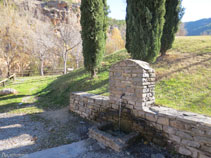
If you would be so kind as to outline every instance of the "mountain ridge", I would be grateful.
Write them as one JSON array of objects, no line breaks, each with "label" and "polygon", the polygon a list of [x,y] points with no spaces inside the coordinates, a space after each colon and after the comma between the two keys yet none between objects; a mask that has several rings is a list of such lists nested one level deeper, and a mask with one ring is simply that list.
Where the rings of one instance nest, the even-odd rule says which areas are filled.
[{"label": "mountain ridge", "polygon": [[201,19],[196,21],[184,22],[184,26],[187,32],[187,36],[191,36],[206,35],[211,35],[211,18],[203,18],[205,19]]}]

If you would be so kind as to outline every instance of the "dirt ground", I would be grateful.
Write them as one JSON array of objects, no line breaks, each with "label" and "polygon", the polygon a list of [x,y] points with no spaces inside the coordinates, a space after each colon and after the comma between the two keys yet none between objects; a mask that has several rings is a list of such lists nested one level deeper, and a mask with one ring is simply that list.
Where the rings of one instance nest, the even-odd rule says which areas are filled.
[{"label": "dirt ground", "polygon": [[118,158],[122,157],[133,158],[182,158],[178,155],[173,155],[164,149],[149,143],[149,144],[142,142],[136,144],[132,147],[120,153],[117,153],[107,148],[93,140],[88,139],[88,128],[94,124],[83,119],[73,113],[69,112],[68,107],[60,110],[54,111],[50,111],[38,114],[34,114],[30,115],[20,114],[0,113],[0,158],[15,158],[31,153],[39,151],[46,149],[81,141],[82,140],[86,140],[91,143],[86,147],[89,148],[86,153],[82,153],[84,158]]}]

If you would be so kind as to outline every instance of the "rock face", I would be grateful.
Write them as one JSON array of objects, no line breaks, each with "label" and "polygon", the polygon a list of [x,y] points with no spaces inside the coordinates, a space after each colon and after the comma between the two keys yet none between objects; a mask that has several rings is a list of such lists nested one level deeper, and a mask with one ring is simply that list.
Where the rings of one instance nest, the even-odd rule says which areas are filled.
[{"label": "rock face", "polygon": [[70,23],[71,18],[77,18],[77,23],[81,22],[80,21],[80,3],[75,3],[71,5],[68,5],[66,2],[62,1],[48,1],[50,2],[42,3],[42,8],[43,14],[49,18],[50,18],[51,22],[55,25],[57,25],[62,22],[67,24]]},{"label": "rock face", "polygon": [[35,18],[45,21],[50,20],[54,25],[58,25],[61,23],[69,23],[69,20],[73,19],[74,21],[76,20],[79,25],[80,23],[80,0],[73,0],[73,3],[71,4],[66,3],[68,2],[63,1],[59,1],[53,0],[46,2],[38,0],[25,0],[21,1],[15,0],[15,2],[20,8],[31,12]]}]

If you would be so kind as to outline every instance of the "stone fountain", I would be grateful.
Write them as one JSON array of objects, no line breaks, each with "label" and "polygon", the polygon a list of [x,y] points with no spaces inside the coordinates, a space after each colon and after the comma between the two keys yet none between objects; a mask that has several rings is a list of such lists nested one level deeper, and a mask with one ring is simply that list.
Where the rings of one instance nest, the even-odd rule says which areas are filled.
[{"label": "stone fountain", "polygon": [[70,110],[78,114],[82,117],[96,122],[99,124],[89,129],[89,136],[92,138],[117,151],[121,151],[139,138],[140,137],[148,141],[167,148],[172,151],[173,150],[181,154],[195,158],[207,158],[211,157],[211,118],[206,116],[201,115],[188,112],[177,111],[177,110],[165,107],[157,106],[154,104],[155,100],[155,72],[148,63],[136,60],[124,60],[113,65],[110,70],[109,79],[109,87],[110,97],[102,96],[80,92],[71,93],[70,100]]}]

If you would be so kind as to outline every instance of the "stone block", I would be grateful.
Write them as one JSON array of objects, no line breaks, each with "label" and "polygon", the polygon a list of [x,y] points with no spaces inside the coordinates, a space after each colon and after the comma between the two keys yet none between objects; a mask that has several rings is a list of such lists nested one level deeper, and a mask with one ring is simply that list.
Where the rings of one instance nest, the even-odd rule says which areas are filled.
[{"label": "stone block", "polygon": [[203,144],[201,147],[202,150],[206,152],[210,153],[211,156],[211,146],[206,146],[208,145]]},{"label": "stone block", "polygon": [[197,128],[191,128],[193,129],[189,129],[196,135],[204,135],[205,133],[206,132],[202,130]]},{"label": "stone block", "polygon": [[176,135],[182,138],[183,139],[189,140],[193,140],[193,136],[190,134],[182,131],[178,131],[177,130]]},{"label": "stone block", "polygon": [[[211,130],[206,130],[206,135],[210,137],[211,137]],[[203,136],[204,133],[201,132]]]},{"label": "stone block", "polygon": [[202,153],[199,153],[199,157],[197,158],[210,158],[211,156],[210,154],[209,156]]},{"label": "stone block", "polygon": [[177,130],[174,128],[167,126],[163,126],[163,131],[167,133],[175,135]]},{"label": "stone block", "polygon": [[197,142],[183,139],[181,143],[187,146],[198,148],[200,147],[200,144]]},{"label": "stone block", "polygon": [[185,128],[184,122],[183,124],[182,122],[175,120],[170,120],[170,126],[175,127],[175,128],[184,130]]},{"label": "stone block", "polygon": [[164,125],[169,126],[169,119],[164,117],[159,117],[157,121],[157,123]]},{"label": "stone block", "polygon": [[153,114],[147,113],[146,114],[146,119],[150,121],[155,122],[157,121],[157,116]]},{"label": "stone block", "polygon": [[187,147],[192,153],[191,157],[194,158],[198,158],[199,154],[200,151],[196,149],[191,147]]},{"label": "stone block", "polygon": [[203,136],[205,137],[201,136],[196,136],[195,135],[194,140],[200,143],[205,143],[211,145],[211,138],[207,137]]},{"label": "stone block", "polygon": [[183,155],[190,156],[192,155],[191,151],[186,148],[182,146],[180,147],[179,148],[179,153]]},{"label": "stone block", "polygon": [[175,142],[180,143],[181,142],[181,138],[179,136],[173,135],[169,135],[170,140],[171,140]]},{"label": "stone block", "polygon": [[145,118],[146,118],[146,113],[144,111],[140,110],[138,110],[138,117]]},{"label": "stone block", "polygon": [[163,129],[163,126],[154,122],[151,122],[150,125],[151,126],[160,131],[164,130]]}]

